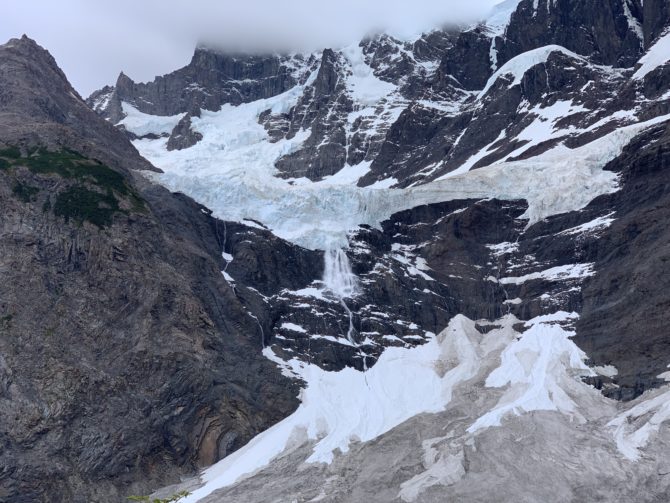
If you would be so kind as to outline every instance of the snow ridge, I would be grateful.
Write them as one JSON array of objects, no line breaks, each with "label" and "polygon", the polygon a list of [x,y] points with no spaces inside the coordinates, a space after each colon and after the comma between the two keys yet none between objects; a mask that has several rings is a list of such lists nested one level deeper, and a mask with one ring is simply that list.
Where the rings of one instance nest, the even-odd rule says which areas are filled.
[{"label": "snow ridge", "polygon": [[583,57],[559,45],[548,45],[526,52],[515,57],[510,60],[497,70],[488,80],[483,90],[479,92],[478,99],[482,99],[500,77],[506,75],[510,75],[514,78],[508,87],[512,87],[520,84],[523,76],[530,68],[539,64],[545,63],[550,55],[555,52],[560,52],[572,58],[582,61],[587,61]]},{"label": "snow ridge", "polygon": [[640,66],[633,75],[632,78],[636,80],[641,80],[652,71],[670,61],[670,31],[668,31],[656,41],[656,42],[638,62]]}]

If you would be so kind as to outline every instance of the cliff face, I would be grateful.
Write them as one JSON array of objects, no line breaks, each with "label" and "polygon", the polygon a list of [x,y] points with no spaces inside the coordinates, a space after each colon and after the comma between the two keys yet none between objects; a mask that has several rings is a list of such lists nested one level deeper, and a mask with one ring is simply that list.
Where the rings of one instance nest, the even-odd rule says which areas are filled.
[{"label": "cliff face", "polygon": [[121,133],[86,107],[45,50],[25,37],[1,46],[0,169],[0,271],[0,399],[1,449],[0,500],[16,502],[48,501],[115,502],[130,494],[140,494],[215,461],[289,413],[296,405],[296,388],[261,355],[261,331],[222,276],[222,227],[200,205],[148,182],[131,169],[152,169]]},{"label": "cliff face", "polygon": [[122,72],[113,87],[106,87],[92,94],[87,101],[91,106],[115,123],[123,117],[121,102],[126,102],[148,113],[156,115],[170,115],[202,109],[215,110],[223,103],[239,104],[269,97],[284,92],[300,82],[304,77],[295,69],[314,62],[301,56],[294,57],[235,55],[227,54],[205,47],[199,47],[188,66],[148,83],[136,83]]}]

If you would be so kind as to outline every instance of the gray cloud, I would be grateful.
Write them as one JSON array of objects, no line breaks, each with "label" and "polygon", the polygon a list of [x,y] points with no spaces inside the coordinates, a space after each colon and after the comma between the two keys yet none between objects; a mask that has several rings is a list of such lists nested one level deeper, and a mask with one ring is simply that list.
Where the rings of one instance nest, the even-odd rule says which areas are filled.
[{"label": "gray cloud", "polygon": [[398,37],[407,38],[443,24],[467,22],[483,16],[497,0],[343,0],[335,1],[301,0],[189,0],[117,0],[113,2],[98,0],[60,0],[56,2],[36,0],[3,0],[3,21],[0,25],[0,39],[5,40],[25,33],[50,50],[79,92],[85,95],[106,84],[113,83],[121,69],[137,81],[144,81],[187,64],[196,44],[201,41],[232,50],[259,51],[292,50],[312,51],[327,47],[337,47],[357,41],[372,31],[386,31]]}]

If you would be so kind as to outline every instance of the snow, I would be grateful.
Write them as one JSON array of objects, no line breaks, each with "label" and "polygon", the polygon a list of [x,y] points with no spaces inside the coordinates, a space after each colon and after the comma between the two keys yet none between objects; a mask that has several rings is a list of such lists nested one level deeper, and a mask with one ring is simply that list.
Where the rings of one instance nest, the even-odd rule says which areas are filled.
[{"label": "snow", "polygon": [[461,105],[459,101],[443,103],[445,102],[438,102],[425,99],[420,99],[415,101],[416,104],[421,106],[425,108],[429,108],[437,110],[443,112],[447,115],[455,115],[461,111]]},{"label": "snow", "polygon": [[286,322],[282,323],[281,328],[284,329],[300,333],[307,333],[307,331],[301,326],[293,323]]},{"label": "snow", "polygon": [[113,95],[114,91],[112,90],[108,92],[99,96],[97,100],[94,101],[92,108],[97,112],[101,112],[106,110]]},{"label": "snow", "polygon": [[293,291],[288,290],[284,290],[280,293],[283,295],[291,295],[301,297],[312,297],[317,299],[326,301],[330,300],[323,295],[323,289],[314,287],[307,287],[302,289]]},{"label": "snow", "polygon": [[670,30],[662,36],[657,41],[638,62],[640,66],[633,75],[632,78],[639,80],[644,78],[647,74],[670,61]]},{"label": "snow", "polygon": [[630,110],[619,110],[615,112],[611,115],[603,118],[597,121],[586,128],[581,131],[583,132],[588,132],[593,131],[613,121],[624,123],[629,123],[637,119],[637,111],[634,109]]},{"label": "snow", "polygon": [[525,111],[536,116],[534,120],[522,131],[517,135],[516,140],[521,141],[526,143],[506,156],[506,159],[517,157],[527,151],[531,148],[553,138],[560,138],[571,132],[578,131],[573,127],[562,129],[557,129],[556,123],[563,118],[579,113],[590,111],[581,105],[576,105],[571,101],[558,101],[551,105],[546,107],[536,106],[527,110],[521,110],[521,113]]},{"label": "snow", "polygon": [[366,63],[362,49],[358,44],[353,44],[341,50],[351,66],[353,74],[347,81],[348,90],[354,101],[363,105],[375,105],[383,98],[389,95],[396,90],[396,85],[383,81],[375,76],[371,67]]},{"label": "snow", "polygon": [[514,79],[507,87],[512,87],[520,84],[523,76],[529,69],[536,65],[545,63],[549,57],[554,52],[560,52],[581,61],[586,61],[583,57],[559,45],[548,45],[521,54],[513,58],[506,63],[491,76],[487,82],[484,88],[478,95],[478,99],[482,98],[501,76],[506,75],[511,75]]},{"label": "snow", "polygon": [[157,116],[143,113],[136,108],[126,102],[122,102],[122,109],[125,116],[116,126],[123,125],[127,131],[141,137],[150,134],[154,134],[158,135],[165,134],[170,134],[179,121],[183,118],[185,114],[180,114],[172,116]]},{"label": "snow", "polygon": [[425,272],[431,270],[426,261],[423,257],[419,257],[410,251],[415,247],[410,247],[396,243],[392,243],[392,250],[398,252],[390,255],[390,257],[403,265],[407,273],[411,276],[419,276],[428,281],[436,281]]},{"label": "snow", "polygon": [[395,177],[390,177],[385,179],[379,180],[368,186],[367,188],[374,189],[386,189],[391,187],[395,185],[398,181]]},{"label": "snow", "polygon": [[475,329],[474,322],[458,314],[440,335],[431,338],[426,344],[409,349],[396,347],[387,348],[374,367],[363,373],[349,367],[337,372],[326,372],[317,366],[294,360],[285,362],[277,357],[270,348],[264,348],[264,354],[279,365],[285,375],[298,376],[307,384],[301,393],[301,405],[292,415],[252,439],[248,444],[203,472],[201,477],[204,485],[183,500],[184,503],[193,503],[212,493],[216,489],[230,485],[268,465],[271,460],[283,452],[308,440],[313,442],[313,451],[306,463],[330,463],[336,450],[346,454],[352,441],[366,442],[374,439],[417,414],[441,411],[450,402],[454,386],[475,376],[479,368],[478,348],[482,335]]},{"label": "snow", "polygon": [[593,367],[593,370],[599,375],[607,377],[613,377],[617,375],[618,375],[618,370],[612,365],[605,365],[603,366],[597,366]]},{"label": "snow", "polygon": [[524,323],[528,329],[519,338],[511,342],[502,353],[500,366],[490,373],[485,382],[486,387],[507,388],[502,397],[494,408],[478,418],[468,430],[471,434],[487,427],[500,426],[504,416],[539,410],[557,411],[580,419],[576,404],[566,392],[570,382],[575,383],[577,377],[595,375],[585,364],[586,354],[569,339],[575,334],[554,322],[575,320],[577,313],[558,312],[548,318],[539,317]]},{"label": "snow", "polygon": [[[596,197],[616,191],[618,187],[617,174],[601,170],[641,130],[670,118],[665,116],[642,123],[625,126],[590,143],[574,149],[559,145],[536,157],[518,161],[502,161],[468,172],[468,168],[487,154],[488,148],[477,154],[464,166],[439,180],[407,189],[390,189],[398,180],[389,177],[363,189],[355,185],[370,167],[367,162],[344,168],[334,175],[316,183],[305,180],[298,184],[276,177],[275,161],[285,155],[299,149],[311,133],[302,129],[293,138],[272,142],[257,117],[265,110],[286,111],[294,105],[315,76],[314,71],[305,83],[277,96],[237,106],[223,105],[219,111],[202,111],[201,118],[192,118],[192,127],[203,135],[203,139],[191,148],[167,152],[167,138],[135,140],[134,144],[143,155],[165,173],[145,174],[171,190],[185,193],[211,210],[214,217],[253,225],[252,220],[260,222],[279,237],[311,249],[325,249],[347,247],[347,233],[363,224],[377,227],[394,213],[420,205],[462,199],[528,200],[529,208],[521,217],[528,220],[528,225],[555,214],[581,209]],[[361,58],[360,50],[351,49],[347,55],[358,73],[351,90],[359,100],[375,95],[376,99],[392,91],[390,86],[376,78]],[[136,134],[169,132],[181,116],[159,117],[144,114],[125,104],[128,115],[122,123]],[[559,102],[550,107],[534,110],[550,124],[561,114],[578,112],[579,107],[567,102]],[[556,45],[535,51],[535,56],[524,55],[523,61],[513,60],[497,72],[514,72],[528,65],[528,60],[540,60],[553,50],[564,50]],[[359,108],[359,112],[374,113],[375,107]],[[391,113],[385,104],[382,113]]]},{"label": "snow", "polygon": [[658,433],[662,423],[670,420],[670,391],[662,391],[656,390],[643,396],[640,402],[610,421],[607,425],[612,431],[619,451],[627,458],[632,461],[637,461],[640,457],[640,449],[647,445],[653,434]]},{"label": "snow", "polygon": [[370,167],[373,161],[364,161],[354,165],[347,164],[339,171],[333,175],[327,176],[319,183],[326,185],[346,185],[348,184],[353,185],[357,184],[358,180],[370,172]]},{"label": "snow", "polygon": [[610,216],[614,214],[613,212],[603,216],[599,217],[583,224],[570,228],[558,233],[560,235],[572,235],[595,232],[603,230],[611,225],[615,219]]},{"label": "snow", "polygon": [[[618,178],[614,173],[601,169],[610,161],[618,156],[626,145],[640,132],[649,127],[670,120],[670,114],[646,121],[622,127],[590,143],[574,149],[559,145],[538,156],[525,160],[501,162],[434,182],[409,190],[423,195],[422,202],[427,202],[429,191],[442,191],[442,200],[495,197],[504,200],[527,200],[528,210],[519,218],[528,219],[528,226],[549,216],[582,209],[597,196],[618,191]],[[449,195],[458,192],[458,197]],[[415,194],[415,201],[420,199]]]},{"label": "snow", "polygon": [[[560,311],[535,317],[524,323],[525,332],[514,329],[520,322],[514,315],[507,315],[490,323],[494,328],[483,335],[478,331],[474,322],[462,315],[456,315],[439,335],[427,333],[427,343],[416,347],[389,347],[381,355],[376,365],[364,373],[349,367],[337,372],[326,371],[315,365],[294,359],[285,362],[269,347],[263,349],[264,355],[278,365],[284,375],[299,379],[305,383],[300,395],[300,406],[292,415],[255,437],[246,445],[203,472],[200,478],[203,485],[193,491],[183,502],[195,503],[219,488],[229,486],[261,470],[278,457],[293,452],[300,446],[309,446],[304,463],[331,463],[335,457],[347,453],[352,442],[366,442],[376,439],[412,417],[445,411],[453,401],[457,411],[474,385],[480,390],[482,406],[462,439],[466,443],[486,429],[501,426],[505,419],[535,411],[556,412],[582,424],[596,410],[603,423],[613,417],[607,424],[621,453],[630,460],[639,460],[639,451],[670,417],[670,392],[667,388],[647,393],[618,415],[612,401],[605,398],[594,388],[583,383],[583,377],[599,375],[615,376],[617,370],[610,365],[591,369],[584,363],[588,356],[572,342],[577,313]],[[425,486],[431,486],[430,475],[457,475],[457,465],[432,468],[440,461],[430,447],[435,443],[428,439],[424,445],[426,475],[414,477],[402,486],[402,500],[413,501]],[[302,327],[286,322],[282,327],[300,332]],[[335,342],[350,345],[347,341],[330,337]],[[395,336],[383,336],[396,342],[403,342]]]},{"label": "snow", "polygon": [[[382,141],[391,125],[396,122],[401,113],[409,103],[399,93],[396,85],[383,81],[375,76],[373,70],[365,61],[365,57],[360,46],[357,44],[346,47],[342,51],[351,72],[346,79],[346,90],[353,103],[353,110],[348,114],[345,129],[345,134],[348,147],[352,143],[355,134],[362,144],[372,141]],[[358,166],[360,171],[370,167],[371,161],[366,161]],[[363,173],[356,180],[352,180],[348,183],[356,183]],[[348,180],[340,178],[337,182],[345,182]]]},{"label": "snow", "polygon": [[[597,400],[608,400],[580,380],[595,373],[585,365],[586,355],[570,340],[574,333],[566,327],[578,318],[578,314],[561,311],[534,318],[524,323],[526,330],[521,334],[514,328],[520,321],[511,314],[492,322],[496,326],[485,334],[478,332],[474,322],[462,315],[456,315],[439,335],[430,334],[426,344],[412,348],[391,347],[381,354],[375,366],[363,373],[349,367],[337,372],[325,371],[317,366],[297,360],[283,361],[268,347],[263,353],[281,368],[283,374],[303,381],[305,386],[300,395],[301,404],[293,414],[251,440],[248,444],[203,472],[201,476],[202,486],[185,499],[185,503],[195,503],[221,487],[228,486],[261,470],[276,458],[306,444],[311,449],[305,463],[331,463],[336,455],[346,454],[352,442],[367,442],[375,439],[418,414],[442,412],[457,396],[456,408],[473,384],[483,384],[482,391],[500,389],[492,407],[481,409],[481,415],[469,426],[467,439],[490,427],[500,426],[506,417],[536,411],[552,411],[567,415],[572,420],[584,421],[582,409]],[[420,477],[403,485],[403,500],[412,501],[427,481]],[[437,462],[427,442],[423,451],[431,458],[425,465],[427,470]],[[657,420],[665,420],[667,410],[659,410]],[[661,399],[649,404],[649,409],[663,405]]]},{"label": "snow", "polygon": [[630,30],[633,31],[639,40],[642,47],[644,40],[644,35],[642,26],[639,20],[633,16],[629,3],[633,0],[624,0],[623,2],[624,14],[627,20]]},{"label": "snow", "polygon": [[484,23],[492,37],[504,35],[506,29],[510,22],[511,16],[518,6],[521,0],[504,0],[495,5],[485,20]]},{"label": "snow", "polygon": [[494,151],[493,146],[505,138],[506,134],[505,130],[502,130],[497,138],[469,158],[456,169],[436,179],[439,180],[443,180],[449,178],[468,172],[481,160]]},{"label": "snow", "polygon": [[496,46],[496,40],[494,37],[491,41],[489,52],[490,67],[492,71],[496,71],[498,67],[498,52]]},{"label": "snow", "polygon": [[498,280],[499,284],[514,284],[519,285],[531,280],[540,279],[550,281],[562,281],[576,279],[580,279],[594,275],[592,262],[582,264],[574,264],[554,267],[543,271],[532,273],[519,277],[505,277]]},{"label": "snow", "polygon": [[485,245],[490,250],[492,255],[497,258],[506,254],[511,253],[518,251],[518,243],[502,242],[497,244]]}]

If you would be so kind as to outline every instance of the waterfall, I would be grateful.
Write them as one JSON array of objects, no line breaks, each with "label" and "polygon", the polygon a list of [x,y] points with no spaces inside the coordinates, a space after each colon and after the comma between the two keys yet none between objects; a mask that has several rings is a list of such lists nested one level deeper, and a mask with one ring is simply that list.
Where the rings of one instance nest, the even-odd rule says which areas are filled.
[{"label": "waterfall", "polygon": [[347,255],[342,249],[326,250],[324,257],[325,266],[324,269],[323,281],[325,288],[336,296],[341,299],[353,296],[356,292],[357,288],[357,279],[351,268]]},{"label": "waterfall", "polygon": [[343,249],[330,249],[325,252],[324,257],[324,273],[322,281],[326,290],[336,296],[347,313],[349,318],[349,327],[347,333],[347,338],[352,344],[356,344],[354,337],[355,330],[353,323],[353,314],[343,299],[355,295],[357,288],[357,279],[355,275],[352,271],[350,263],[346,254]]}]

